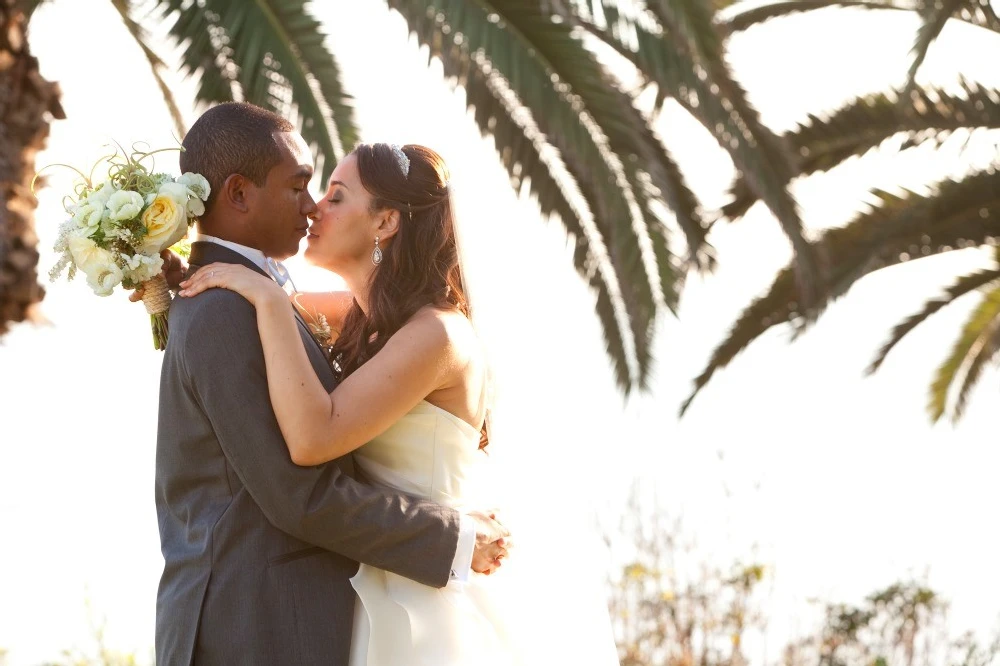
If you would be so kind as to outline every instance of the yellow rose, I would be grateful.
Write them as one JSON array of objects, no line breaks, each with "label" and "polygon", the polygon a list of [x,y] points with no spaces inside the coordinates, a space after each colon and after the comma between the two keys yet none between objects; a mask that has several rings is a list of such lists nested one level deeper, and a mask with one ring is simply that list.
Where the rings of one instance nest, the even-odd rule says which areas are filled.
[{"label": "yellow rose", "polygon": [[147,230],[147,234],[143,240],[143,251],[147,254],[155,254],[173,245],[186,235],[188,228],[188,221],[187,212],[183,204],[178,202],[175,198],[166,193],[161,193],[153,201],[142,215],[142,221]]}]

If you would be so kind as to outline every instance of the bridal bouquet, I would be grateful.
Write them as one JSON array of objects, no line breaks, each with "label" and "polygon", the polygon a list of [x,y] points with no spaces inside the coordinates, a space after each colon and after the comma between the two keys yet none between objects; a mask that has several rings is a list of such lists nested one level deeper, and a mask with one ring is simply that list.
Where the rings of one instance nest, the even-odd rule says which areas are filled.
[{"label": "bridal bouquet", "polygon": [[[184,238],[190,225],[202,214],[210,192],[209,182],[200,174],[186,173],[178,177],[152,172],[152,168],[143,164],[154,152],[133,151],[130,155],[122,149],[111,156],[103,158],[96,164],[89,177],[75,169],[84,179],[64,201],[64,207],[70,218],[61,225],[55,251],[62,256],[49,274],[53,282],[67,269],[70,281],[79,270],[86,275],[88,284],[98,296],[109,296],[119,284],[125,289],[143,288],[143,302],[151,319],[155,350],[164,350],[167,340],[167,315],[171,299],[167,284],[161,273],[163,262],[160,253]],[[107,177],[96,184],[92,175],[102,163],[108,164]]]}]

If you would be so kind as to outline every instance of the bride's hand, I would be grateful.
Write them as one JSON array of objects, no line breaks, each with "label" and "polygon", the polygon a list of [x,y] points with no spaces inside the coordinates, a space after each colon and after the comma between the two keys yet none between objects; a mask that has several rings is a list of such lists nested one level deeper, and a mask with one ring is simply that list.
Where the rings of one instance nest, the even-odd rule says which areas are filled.
[{"label": "bride's hand", "polygon": [[288,298],[285,292],[275,281],[241,265],[221,263],[214,263],[201,268],[188,279],[180,282],[181,290],[178,294],[183,297],[191,297],[211,288],[225,288],[240,294],[256,307],[270,299],[288,302]]}]

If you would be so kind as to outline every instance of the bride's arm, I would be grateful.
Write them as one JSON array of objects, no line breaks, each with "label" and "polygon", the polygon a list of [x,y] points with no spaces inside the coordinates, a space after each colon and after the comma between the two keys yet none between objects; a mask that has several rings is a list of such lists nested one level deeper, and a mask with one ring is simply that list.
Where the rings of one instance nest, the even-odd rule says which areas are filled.
[{"label": "bride's arm", "polygon": [[316,465],[349,453],[386,430],[429,394],[453,381],[460,370],[444,322],[432,313],[419,313],[391,337],[380,351],[330,393],[325,390],[312,368],[300,339],[291,303],[283,291],[272,281],[242,266],[214,264],[204,267],[183,284],[182,296],[192,296],[211,287],[224,287],[240,293],[256,307],[259,333],[264,353],[270,398],[275,414],[293,461],[300,465]]}]

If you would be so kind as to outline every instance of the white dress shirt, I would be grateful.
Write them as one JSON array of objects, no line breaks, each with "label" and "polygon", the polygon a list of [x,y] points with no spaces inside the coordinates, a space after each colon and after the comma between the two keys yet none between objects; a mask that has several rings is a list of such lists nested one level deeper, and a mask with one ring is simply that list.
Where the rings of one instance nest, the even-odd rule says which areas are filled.
[{"label": "white dress shirt", "polygon": [[[471,517],[460,513],[460,532],[451,572],[452,578],[464,582],[469,579],[476,540],[476,527]],[[267,264],[268,259],[264,253],[257,249],[201,233],[196,233],[195,242],[210,242],[224,247],[240,254],[250,260],[269,276],[270,274]]]}]

